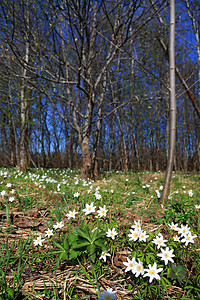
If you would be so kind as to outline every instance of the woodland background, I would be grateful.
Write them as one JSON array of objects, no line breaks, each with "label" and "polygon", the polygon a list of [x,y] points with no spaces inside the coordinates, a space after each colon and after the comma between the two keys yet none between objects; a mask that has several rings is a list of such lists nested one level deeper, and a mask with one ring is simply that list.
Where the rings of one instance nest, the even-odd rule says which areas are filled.
[{"label": "woodland background", "polygon": [[[168,155],[169,117],[169,57],[168,53],[169,37],[169,1],[148,1],[104,0],[99,1],[79,0],[2,0],[0,4],[0,166],[17,166],[18,170],[24,171],[29,167],[82,168],[82,175],[96,174],[100,168],[107,170],[137,171],[142,170],[165,170]],[[178,0],[176,4],[176,84],[177,116],[176,146],[174,164],[174,170],[191,171],[200,171],[200,24],[200,2],[196,0]]]}]

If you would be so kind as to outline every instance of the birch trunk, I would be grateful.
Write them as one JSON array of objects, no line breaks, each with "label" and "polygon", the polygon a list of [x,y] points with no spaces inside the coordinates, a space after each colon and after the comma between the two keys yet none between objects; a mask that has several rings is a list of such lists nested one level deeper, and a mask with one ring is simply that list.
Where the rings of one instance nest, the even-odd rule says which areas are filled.
[{"label": "birch trunk", "polygon": [[166,204],[169,191],[171,178],[171,174],[173,169],[174,155],[175,151],[176,133],[176,106],[175,85],[175,0],[170,0],[170,37],[169,58],[169,63],[170,71],[169,75],[170,81],[170,122],[169,143],[169,154],[167,163],[167,167],[164,184],[162,196],[162,204]]},{"label": "birch trunk", "polygon": [[17,161],[17,169],[20,171],[25,172],[27,168],[28,164],[28,141],[27,134],[28,122],[29,106],[28,102],[26,98],[26,83],[27,67],[29,59],[29,41],[28,37],[29,27],[29,17],[28,4],[27,6],[27,31],[25,47],[25,53],[24,64],[22,67],[22,79],[20,95],[20,110],[21,108],[20,114],[21,120],[20,137],[18,150]]}]

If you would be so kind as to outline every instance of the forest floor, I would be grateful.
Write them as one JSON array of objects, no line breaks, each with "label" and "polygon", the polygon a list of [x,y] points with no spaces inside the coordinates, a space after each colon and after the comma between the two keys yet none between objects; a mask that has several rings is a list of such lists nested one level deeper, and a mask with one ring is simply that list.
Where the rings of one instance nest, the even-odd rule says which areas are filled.
[{"label": "forest floor", "polygon": [[[1,168],[0,173],[0,299],[99,299],[163,299],[200,299],[200,174],[193,174],[173,173],[169,198],[164,208],[160,201],[164,179],[164,174],[160,172],[123,173],[119,172],[102,172],[96,181],[80,179],[79,172],[68,169],[29,169],[26,174],[18,172],[14,169]],[[110,293],[110,298],[105,296],[107,288],[111,288],[117,293]],[[151,268],[156,263],[153,274]],[[136,268],[139,264],[140,268],[137,274]],[[134,267],[130,262],[134,262]]]}]

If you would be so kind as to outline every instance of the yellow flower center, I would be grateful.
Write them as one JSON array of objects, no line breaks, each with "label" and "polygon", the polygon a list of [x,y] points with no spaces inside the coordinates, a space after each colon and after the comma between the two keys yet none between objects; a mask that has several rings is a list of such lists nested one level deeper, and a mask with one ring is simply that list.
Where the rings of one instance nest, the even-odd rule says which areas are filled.
[{"label": "yellow flower center", "polygon": [[137,271],[141,271],[142,270],[142,266],[140,265],[137,266]]},{"label": "yellow flower center", "polygon": [[164,256],[167,257],[168,257],[168,253],[165,253]]},{"label": "yellow flower center", "polygon": [[155,271],[153,270],[151,270],[149,271],[150,275],[155,275]]},{"label": "yellow flower center", "polygon": [[129,268],[130,266],[131,268],[135,266],[134,265],[133,262],[130,262],[129,264]]}]

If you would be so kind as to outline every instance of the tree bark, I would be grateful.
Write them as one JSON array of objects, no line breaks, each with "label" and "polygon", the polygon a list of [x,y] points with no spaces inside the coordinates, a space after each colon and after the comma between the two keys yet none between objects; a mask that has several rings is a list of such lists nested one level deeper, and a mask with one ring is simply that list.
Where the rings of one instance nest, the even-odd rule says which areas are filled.
[{"label": "tree bark", "polygon": [[30,32],[29,23],[30,19],[29,10],[29,1],[27,1],[26,6],[26,10],[25,14],[27,27],[25,35],[25,53],[24,62],[22,68],[22,78],[20,96],[20,105],[21,113],[20,111],[21,123],[19,145],[18,153],[17,158],[17,170],[24,172],[26,172],[26,171],[28,164],[28,146],[29,148],[28,141],[28,137],[27,133],[28,125],[29,105],[27,100],[26,97],[26,80],[27,70],[29,59],[29,36]]},{"label": "tree bark", "polygon": [[89,136],[85,136],[82,141],[81,147],[82,153],[82,164],[81,175],[82,177],[87,179],[88,178],[93,177],[93,174],[91,174],[92,167],[92,163],[91,158],[89,146]]},{"label": "tree bark", "polygon": [[170,0],[170,37],[169,58],[169,62],[170,71],[169,75],[170,79],[170,125],[169,146],[169,155],[167,163],[167,167],[166,171],[164,184],[162,196],[162,202],[164,206],[167,202],[167,198],[169,191],[171,178],[171,174],[173,169],[174,155],[175,151],[176,135],[176,111],[175,80],[175,0]]}]

